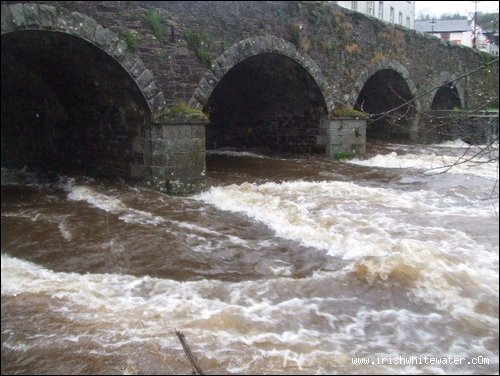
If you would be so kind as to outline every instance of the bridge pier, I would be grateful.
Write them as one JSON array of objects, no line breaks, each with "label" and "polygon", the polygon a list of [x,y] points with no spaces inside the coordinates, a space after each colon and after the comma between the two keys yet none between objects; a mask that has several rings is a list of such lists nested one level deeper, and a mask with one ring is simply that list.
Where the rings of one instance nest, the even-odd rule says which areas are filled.
[{"label": "bridge pier", "polygon": [[205,158],[205,128],[207,122],[200,120],[159,120],[152,124],[150,130],[146,132],[146,137],[150,142],[150,156],[146,170],[148,175],[144,177],[149,185],[156,189],[169,194],[180,195],[190,194],[199,191],[204,188],[206,171]]},{"label": "bridge pier", "polygon": [[344,117],[339,117],[330,120],[327,139],[326,152],[328,157],[336,159],[346,158],[355,156],[358,157],[362,157],[365,155],[366,145],[366,120]]}]

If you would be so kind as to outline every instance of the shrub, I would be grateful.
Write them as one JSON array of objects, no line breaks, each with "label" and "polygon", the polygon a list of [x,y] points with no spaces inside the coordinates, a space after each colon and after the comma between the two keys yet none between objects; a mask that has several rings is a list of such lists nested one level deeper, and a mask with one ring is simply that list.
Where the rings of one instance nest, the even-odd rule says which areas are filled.
[{"label": "shrub", "polygon": [[161,21],[161,19],[157,12],[153,9],[149,9],[146,13],[144,17],[145,21],[150,25],[156,38],[160,39],[163,37],[164,33],[163,27]]},{"label": "shrub", "polygon": [[183,102],[179,102],[173,106],[165,108],[158,116],[157,114],[156,120],[187,120],[204,121],[208,121],[207,117],[201,110],[189,107],[187,103]]},{"label": "shrub", "polygon": [[139,39],[137,33],[129,31],[129,32],[126,33],[124,38],[127,49],[133,52],[134,51],[135,51],[138,45]]},{"label": "shrub", "polygon": [[332,119],[336,118],[345,117],[359,119],[365,120],[369,119],[369,115],[366,113],[355,110],[348,107],[343,106],[339,106],[334,109],[334,110],[330,112],[330,118]]}]

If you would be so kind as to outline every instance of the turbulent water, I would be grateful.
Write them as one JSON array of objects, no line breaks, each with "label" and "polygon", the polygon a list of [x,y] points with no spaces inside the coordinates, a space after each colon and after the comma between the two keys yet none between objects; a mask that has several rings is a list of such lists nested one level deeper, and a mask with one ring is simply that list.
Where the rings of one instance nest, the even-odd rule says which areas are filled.
[{"label": "turbulent water", "polygon": [[208,152],[209,190],[188,198],[171,197],[140,186],[76,176],[42,175],[23,170],[2,169],[1,372],[30,374],[65,373],[123,374],[190,373],[190,368],[174,330],[183,331],[201,368],[207,373],[283,374],[442,373],[472,374],[499,373],[499,274],[498,165],[474,159],[447,169],[464,150],[460,143],[427,146],[373,145],[366,159],[340,163],[317,156],[277,156],[231,151]]}]

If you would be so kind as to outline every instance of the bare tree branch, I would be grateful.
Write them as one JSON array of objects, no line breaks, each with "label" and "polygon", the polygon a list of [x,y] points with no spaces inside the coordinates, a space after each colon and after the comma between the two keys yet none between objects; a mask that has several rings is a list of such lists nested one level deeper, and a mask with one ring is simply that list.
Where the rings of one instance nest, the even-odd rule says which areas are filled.
[{"label": "bare tree branch", "polygon": [[201,369],[196,362],[195,358],[191,351],[189,346],[186,341],[185,338],[184,334],[180,331],[176,330],[175,332],[180,342],[192,368],[194,376],[195,375],[204,375],[203,371]]}]

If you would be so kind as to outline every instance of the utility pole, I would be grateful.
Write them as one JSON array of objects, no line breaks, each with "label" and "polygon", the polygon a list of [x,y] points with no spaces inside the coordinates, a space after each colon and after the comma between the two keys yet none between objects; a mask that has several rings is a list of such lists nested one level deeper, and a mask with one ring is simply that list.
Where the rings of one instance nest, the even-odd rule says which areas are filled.
[{"label": "utility pole", "polygon": [[434,26],[436,22],[436,19],[434,18],[432,18],[430,22],[431,26],[431,34],[435,33],[434,32]]}]

